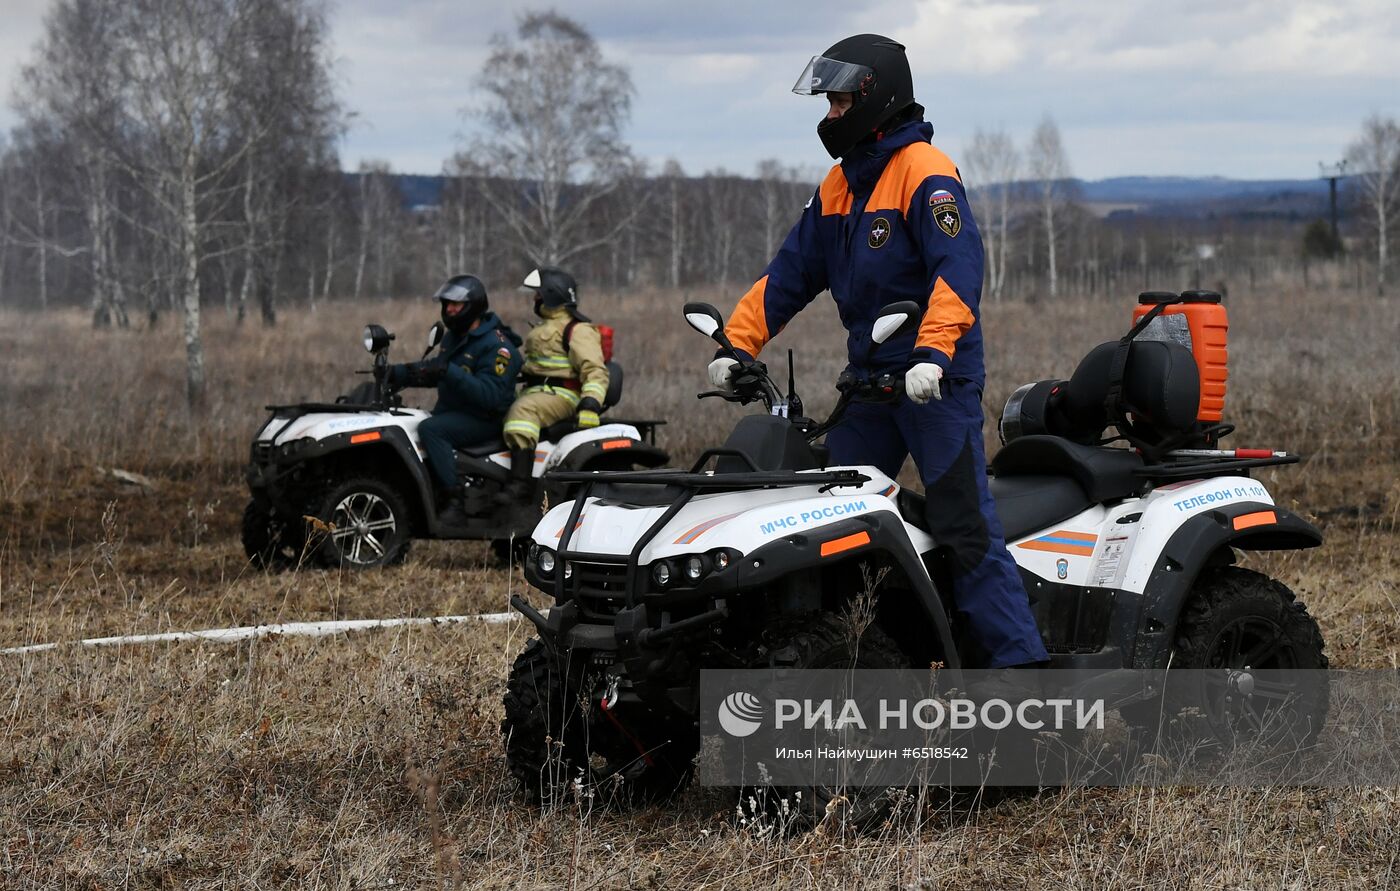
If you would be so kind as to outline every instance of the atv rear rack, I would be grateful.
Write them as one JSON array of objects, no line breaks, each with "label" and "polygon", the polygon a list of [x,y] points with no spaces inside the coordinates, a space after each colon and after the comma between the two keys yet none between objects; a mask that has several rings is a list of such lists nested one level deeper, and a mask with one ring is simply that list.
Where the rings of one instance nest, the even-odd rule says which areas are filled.
[{"label": "atv rear rack", "polygon": [[1286,454],[1264,458],[1256,458],[1205,460],[1197,460],[1146,465],[1132,471],[1135,476],[1151,479],[1179,479],[1200,477],[1205,478],[1233,473],[1237,471],[1253,468],[1293,464],[1300,462],[1300,456]]}]

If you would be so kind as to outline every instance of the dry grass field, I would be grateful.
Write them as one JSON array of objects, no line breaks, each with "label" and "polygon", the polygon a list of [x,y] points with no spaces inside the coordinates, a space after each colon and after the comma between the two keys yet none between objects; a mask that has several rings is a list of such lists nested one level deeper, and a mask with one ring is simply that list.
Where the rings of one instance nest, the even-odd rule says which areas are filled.
[{"label": "dry grass field", "polygon": [[[796,838],[740,822],[726,791],[694,788],[673,806],[628,812],[532,809],[505,775],[497,731],[505,671],[526,635],[521,623],[358,633],[347,637],[80,649],[0,657],[0,888],[752,888],[1400,888],[1400,790],[1103,789],[944,800],[873,837],[850,836],[833,826]],[[425,301],[324,304],[318,312],[288,312],[278,329],[238,328],[216,311],[207,320],[210,396],[207,414],[191,419],[183,404],[183,351],[177,330],[92,332],[80,313],[39,316],[0,312],[0,647],[98,636],[312,619],[418,616],[503,610],[523,578],[491,564],[482,545],[418,544],[405,567],[358,575],[319,571],[267,576],[248,568],[236,538],[247,444],[269,403],[328,398],[349,388],[367,362],[357,340],[362,323],[379,320],[400,333],[399,358],[415,358],[434,306]],[[1226,412],[1240,446],[1287,448],[1309,455],[1305,464],[1263,473],[1281,504],[1315,520],[1329,537],[1324,549],[1254,561],[1292,586],[1319,617],[1334,667],[1400,668],[1400,300],[1261,294],[1230,299],[1232,376]],[[668,418],[660,443],[684,460],[719,439],[737,409],[694,398],[712,349],[679,320],[680,295],[645,292],[587,298],[589,313],[618,327],[617,354],[629,373],[623,416]],[[1019,382],[1069,373],[1083,351],[1123,330],[1133,306],[1130,294],[1119,302],[986,305],[990,416]],[[811,408],[829,408],[842,349],[833,309],[821,299],[773,345],[797,349],[799,386]],[[503,316],[524,328],[526,299],[505,295]],[[113,468],[149,478],[149,487],[120,482]]]}]

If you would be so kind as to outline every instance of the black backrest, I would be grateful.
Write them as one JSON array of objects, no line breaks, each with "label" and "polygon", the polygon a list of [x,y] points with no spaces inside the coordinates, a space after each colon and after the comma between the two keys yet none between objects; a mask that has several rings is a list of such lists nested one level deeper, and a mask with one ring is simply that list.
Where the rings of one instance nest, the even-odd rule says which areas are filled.
[{"label": "black backrest", "polygon": [[[1190,350],[1174,342],[1135,340],[1131,345],[1124,373],[1124,398],[1136,421],[1145,424],[1163,436],[1193,430],[1200,402],[1199,372]],[[1103,343],[1092,350],[1079,364],[1065,389],[1061,406],[1068,438],[1080,442],[1096,442],[1111,421],[1105,405],[1109,388],[1110,367],[1119,342]]]},{"label": "black backrest", "polygon": [[619,404],[622,393],[624,376],[622,367],[616,362],[610,361],[605,364],[609,374],[609,382],[603,405],[604,409]]}]

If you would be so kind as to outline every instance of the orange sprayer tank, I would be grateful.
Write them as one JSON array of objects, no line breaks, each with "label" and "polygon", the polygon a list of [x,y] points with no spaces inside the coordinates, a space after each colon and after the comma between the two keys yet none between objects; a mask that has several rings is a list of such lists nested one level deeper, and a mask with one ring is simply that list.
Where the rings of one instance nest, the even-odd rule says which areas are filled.
[{"label": "orange sprayer tank", "polygon": [[[1137,339],[1177,342],[1191,350],[1200,374],[1201,394],[1197,418],[1201,423],[1219,423],[1222,419],[1228,373],[1227,349],[1228,337],[1228,318],[1220,293],[1194,290],[1182,292],[1179,302],[1168,306],[1150,323]],[[1160,302],[1177,299],[1177,295],[1164,292],[1145,292],[1139,296],[1139,303],[1133,315],[1134,323]]]}]

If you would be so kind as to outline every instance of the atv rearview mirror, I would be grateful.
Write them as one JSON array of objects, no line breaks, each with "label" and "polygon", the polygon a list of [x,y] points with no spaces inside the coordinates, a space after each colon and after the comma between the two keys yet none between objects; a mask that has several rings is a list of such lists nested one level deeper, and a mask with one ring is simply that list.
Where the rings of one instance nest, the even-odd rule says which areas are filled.
[{"label": "atv rearview mirror", "polygon": [[444,338],[445,334],[445,328],[442,322],[436,322],[429,330],[426,343],[426,347],[430,351],[438,346]]},{"label": "atv rearview mirror", "polygon": [[376,353],[388,347],[394,336],[381,326],[372,324],[366,326],[363,332],[363,344],[368,353]]},{"label": "atv rearview mirror", "polygon": [[883,307],[872,327],[871,339],[874,344],[881,344],[896,334],[906,331],[919,315],[919,306],[912,301],[903,301]]},{"label": "atv rearview mirror", "polygon": [[724,319],[718,310],[709,303],[685,303],[683,310],[686,321],[694,329],[712,339],[732,354],[736,352],[724,330]]},{"label": "atv rearview mirror", "polygon": [[722,332],[724,321],[718,310],[711,305],[704,303],[685,303],[683,310],[686,321],[694,329],[707,337],[715,338],[716,332]]}]

